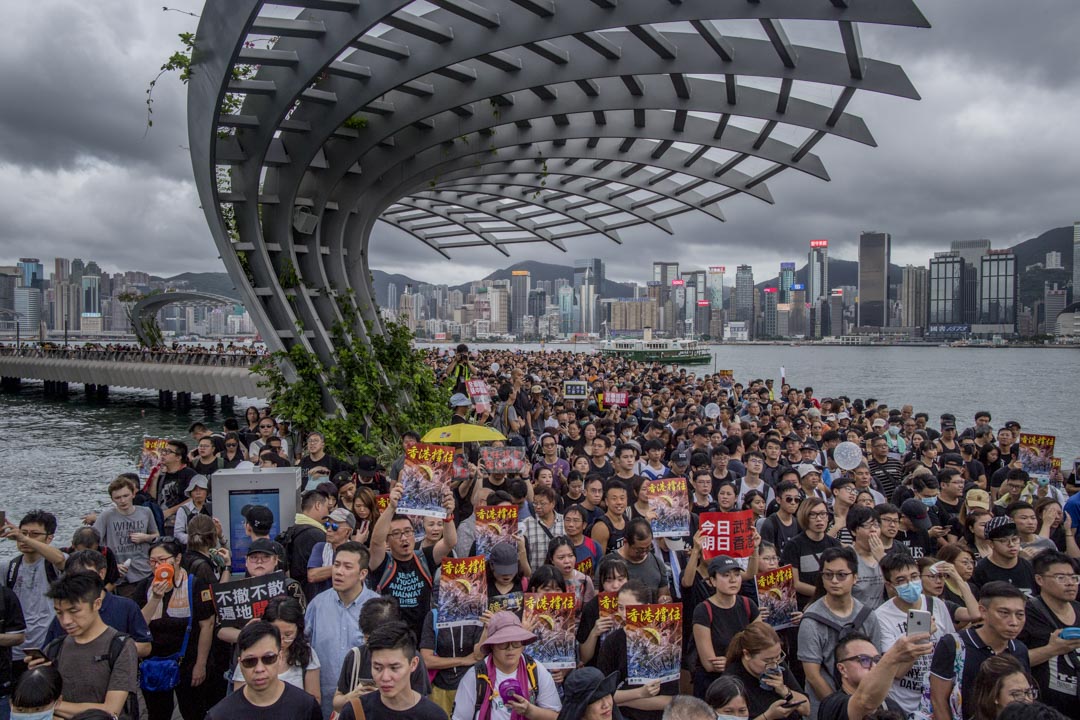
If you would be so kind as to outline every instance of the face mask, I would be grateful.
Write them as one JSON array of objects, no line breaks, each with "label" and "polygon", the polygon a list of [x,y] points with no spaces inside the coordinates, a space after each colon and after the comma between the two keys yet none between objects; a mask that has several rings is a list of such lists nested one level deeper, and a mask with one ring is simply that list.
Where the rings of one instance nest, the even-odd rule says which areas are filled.
[{"label": "face mask", "polygon": [[900,430],[901,429],[897,426],[890,426],[888,429],[888,433],[893,436],[895,436],[899,434]]},{"label": "face mask", "polygon": [[717,714],[717,720],[747,720],[741,716],[737,716],[725,714]]},{"label": "face mask", "polygon": [[921,498],[923,504],[928,507],[932,507],[936,505],[938,499],[937,496],[932,496],[930,497],[925,497]]},{"label": "face mask", "polygon": [[54,716],[53,708],[49,708],[49,709],[37,712],[29,713],[25,713],[14,711],[11,712],[10,717],[14,720],[51,720]]},{"label": "face mask", "polygon": [[917,601],[923,590],[921,580],[914,580],[910,582],[895,587],[897,594],[904,603],[913,604]]}]

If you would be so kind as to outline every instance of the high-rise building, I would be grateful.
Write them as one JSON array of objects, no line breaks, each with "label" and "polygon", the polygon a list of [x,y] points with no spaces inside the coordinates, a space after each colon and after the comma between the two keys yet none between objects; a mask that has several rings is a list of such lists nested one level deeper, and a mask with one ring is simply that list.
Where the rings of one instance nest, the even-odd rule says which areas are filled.
[{"label": "high-rise building", "polygon": [[902,326],[913,327],[925,328],[927,323],[928,282],[929,274],[928,269],[920,266],[906,265],[902,272],[901,297]]},{"label": "high-rise building", "polygon": [[600,259],[595,258],[575,259],[574,270],[574,288],[577,295],[578,305],[580,312],[579,331],[587,333],[599,333],[601,318],[600,308],[601,290],[603,286],[605,273],[604,264]]},{"label": "high-rise building", "polygon": [[1062,253],[1057,251],[1050,251],[1046,253],[1045,260],[1045,268],[1048,270],[1059,270],[1064,269],[1062,262]]},{"label": "high-rise building", "polygon": [[510,321],[509,332],[516,334],[521,327],[521,321],[527,313],[528,294],[531,289],[531,279],[530,272],[526,270],[515,270],[511,272],[510,285]]},{"label": "high-rise building", "polygon": [[843,288],[836,288],[831,290],[827,305],[828,311],[828,322],[822,324],[827,327],[827,331],[823,328],[823,332],[831,337],[840,337],[846,334],[845,307],[845,292]]},{"label": "high-rise building", "polygon": [[727,266],[710,266],[708,269],[708,288],[709,290],[708,297],[710,305],[714,312],[718,312],[724,310],[724,277]]},{"label": "high-rise building", "polygon": [[962,322],[968,324],[976,324],[978,315],[981,257],[991,250],[991,242],[985,238],[975,240],[955,240],[951,244],[949,249],[964,260],[964,274],[961,293],[964,316]]},{"label": "high-rise building", "polygon": [[387,307],[393,308],[398,306],[398,289],[396,283],[390,282],[387,287]]},{"label": "high-rise building", "polygon": [[44,290],[44,271],[43,266],[38,258],[20,258],[18,262],[18,266],[20,278],[20,283],[22,287],[32,287],[40,290]]},{"label": "high-rise building", "polygon": [[494,334],[505,334],[510,332],[510,294],[505,286],[496,286],[489,289],[487,293],[490,307],[490,326],[490,332]]},{"label": "high-rise building", "polygon": [[647,327],[652,329],[658,322],[658,304],[653,298],[633,298],[607,299],[602,302],[608,307],[608,332],[612,334],[638,333]]},{"label": "high-rise building", "polygon": [[82,296],[81,307],[81,313],[100,314],[101,308],[100,275],[85,274],[82,276],[81,289]]},{"label": "high-rise building", "polygon": [[750,265],[738,265],[736,272],[735,294],[734,305],[734,321],[747,321],[751,328],[755,320],[754,313],[755,296],[753,270]]},{"label": "high-rise building", "polygon": [[964,318],[968,315],[964,305],[964,280],[967,274],[966,261],[955,252],[939,252],[930,260],[929,272],[928,328],[931,333],[952,334],[962,334],[970,330],[970,323]]},{"label": "high-rise building", "polygon": [[1051,335],[1056,334],[1057,328],[1057,317],[1065,308],[1067,304],[1067,294],[1065,289],[1061,288],[1055,283],[1044,283],[1044,328],[1043,333]]},{"label": "high-rise building", "polygon": [[532,289],[528,295],[527,314],[539,319],[546,313],[547,299],[547,293],[542,289]]},{"label": "high-rise building", "polygon": [[788,321],[788,332],[790,336],[805,337],[810,333],[807,318],[807,306],[805,284],[798,283],[791,285],[791,298]]},{"label": "high-rise building", "polygon": [[857,327],[880,328],[887,326],[888,308],[888,274],[891,257],[891,237],[889,233],[873,232],[864,232],[860,235],[859,248]]},{"label": "high-rise building", "polygon": [[574,319],[575,315],[574,310],[575,305],[574,300],[575,296],[573,287],[567,283],[558,288],[557,294],[560,322],[560,331],[562,335],[569,335],[574,332]]},{"label": "high-rise building", "polygon": [[15,288],[14,299],[14,311],[17,317],[18,330],[24,340],[39,335],[41,327],[43,294],[40,288],[28,285]]},{"label": "high-rise building", "polygon": [[695,333],[707,332],[707,326],[703,331],[698,324],[698,301],[707,300],[707,275],[705,270],[687,270],[680,273],[684,283],[683,289],[685,293],[684,306],[684,321],[690,321],[694,328]]},{"label": "high-rise building", "polygon": [[71,263],[69,259],[56,257],[58,258],[54,258],[54,272],[52,280],[54,283],[59,282],[64,282],[68,281],[70,277]]},{"label": "high-rise building", "polygon": [[779,293],[777,287],[766,287],[763,291],[764,318],[763,331],[763,335],[767,338],[778,337],[778,305]]},{"label": "high-rise building", "polygon": [[828,240],[824,239],[810,240],[810,250],[808,255],[807,276],[807,298],[813,305],[819,298],[828,296],[830,288],[828,278]]},{"label": "high-rise building", "polygon": [[0,322],[5,322],[9,319],[3,311],[14,312],[15,306],[15,290],[19,280],[19,276],[15,274],[9,274],[4,272],[0,272]]},{"label": "high-rise building", "polygon": [[1073,302],[1080,301],[1080,221],[1074,221],[1073,230],[1073,243],[1072,274]]},{"label": "high-rise building", "polygon": [[978,321],[972,328],[972,333],[985,335],[994,334],[1011,335],[1017,332],[1017,322],[1018,278],[1015,254],[1010,250],[991,250],[981,258],[979,291]]},{"label": "high-rise building", "polygon": [[791,303],[791,287],[795,281],[796,264],[793,262],[782,262],[780,265],[779,282],[779,303]]},{"label": "high-rise building", "polygon": [[680,278],[679,269],[679,263],[675,262],[653,262],[653,282],[659,282],[665,287],[670,287],[672,280]]}]

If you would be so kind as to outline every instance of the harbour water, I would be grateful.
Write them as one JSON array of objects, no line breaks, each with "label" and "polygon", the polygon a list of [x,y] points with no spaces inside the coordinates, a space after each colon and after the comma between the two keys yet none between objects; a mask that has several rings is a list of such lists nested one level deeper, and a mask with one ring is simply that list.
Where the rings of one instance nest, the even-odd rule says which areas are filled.
[{"label": "harbour water", "polygon": [[[783,365],[788,381],[801,387],[813,386],[818,397],[844,394],[852,398],[874,397],[894,407],[907,403],[930,414],[933,423],[941,412],[954,412],[961,428],[969,426],[976,410],[990,410],[996,426],[1015,418],[1027,431],[1057,435],[1057,455],[1069,466],[1080,453],[1080,351],[1073,349],[1019,349],[731,345],[713,347],[714,365],[688,368],[692,373],[731,368],[740,382],[756,377],[778,378]],[[0,509],[16,519],[32,508],[43,507],[59,517],[58,540],[67,541],[83,513],[102,508],[107,502],[105,488],[117,473],[134,469],[143,435],[186,438],[190,422],[204,419],[213,427],[221,427],[220,409],[209,415],[198,404],[186,411],[159,409],[155,392],[111,388],[108,401],[88,400],[75,385],[69,400],[43,399],[40,382],[26,381],[17,393],[0,393]],[[15,552],[8,543],[1,543],[0,559]],[[529,350],[539,349],[538,345],[490,346]],[[239,416],[250,401],[239,400],[235,410]],[[547,349],[573,349],[572,345],[547,344]]]}]

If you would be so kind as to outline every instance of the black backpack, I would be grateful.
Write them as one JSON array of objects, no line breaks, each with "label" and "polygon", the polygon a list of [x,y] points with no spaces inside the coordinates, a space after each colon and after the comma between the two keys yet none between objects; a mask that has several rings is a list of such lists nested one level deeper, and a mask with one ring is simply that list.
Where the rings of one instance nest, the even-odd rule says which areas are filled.
[{"label": "black backpack", "polygon": [[[110,642],[107,660],[111,672],[124,649],[126,642],[131,639],[127,634],[117,633]],[[137,692],[129,692],[123,709],[120,716],[121,720],[138,720],[140,716],[140,707]],[[59,672],[59,659],[63,644],[67,637],[66,635],[57,638],[46,645],[42,651]]]},{"label": "black backpack", "polygon": [[[5,586],[13,590],[19,573],[24,557],[20,554],[9,563],[5,580]],[[59,577],[59,572],[54,565],[46,560],[44,560],[46,577],[49,584],[55,582]]]},{"label": "black backpack", "polygon": [[284,558],[282,570],[286,572],[288,576],[299,582],[303,588],[307,582],[307,564],[308,558],[301,558],[294,562],[293,553],[296,539],[307,530],[316,531],[320,529],[311,525],[304,524],[291,526],[276,537],[275,541],[281,545],[284,551]]},{"label": "black backpack", "polygon": [[[836,631],[838,640],[851,632],[862,632],[863,624],[873,611],[868,605],[863,605],[859,612],[855,614],[853,618],[841,624],[829,617],[815,612],[808,612],[803,615],[803,621],[811,619]],[[835,675],[830,664],[823,663],[820,667],[822,671],[835,680]],[[931,600],[928,596],[927,610],[933,613]]]}]

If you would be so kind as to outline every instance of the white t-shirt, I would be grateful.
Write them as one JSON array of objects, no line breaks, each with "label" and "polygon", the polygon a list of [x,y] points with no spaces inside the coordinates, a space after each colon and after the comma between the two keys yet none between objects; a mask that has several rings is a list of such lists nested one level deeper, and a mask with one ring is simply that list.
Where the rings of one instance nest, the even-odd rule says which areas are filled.
[{"label": "white t-shirt", "polygon": [[[918,710],[924,686],[928,683],[932,658],[932,654],[919,658],[905,675],[894,680],[889,696],[901,707],[906,715]],[[879,622],[882,642],[880,651],[891,647],[907,630],[907,611],[899,608],[892,599],[878,607],[875,613]],[[936,623],[936,632],[932,634],[931,641],[935,646],[940,638],[956,631],[944,601],[940,599],[932,599],[932,613]],[[919,610],[926,610],[927,597],[923,595]]]},{"label": "white t-shirt", "polygon": [[[307,670],[316,670],[320,668],[320,662],[313,647],[311,650],[311,660],[305,669],[291,664],[286,671],[278,675],[279,679],[304,691],[304,675]],[[245,682],[239,663],[238,663],[231,678],[233,682]]]},{"label": "white t-shirt", "polygon": [[[475,667],[469,669],[461,679],[455,698],[452,720],[474,720],[475,715],[474,710],[476,702],[476,682]],[[535,697],[530,697],[529,700],[540,707],[558,712],[562,708],[557,689],[549,671],[537,663],[536,670],[538,689]],[[511,711],[503,702],[497,691],[491,703],[490,720],[510,720]],[[497,690],[502,682],[509,679],[516,678],[516,674],[505,674],[497,670],[493,685]]]}]

